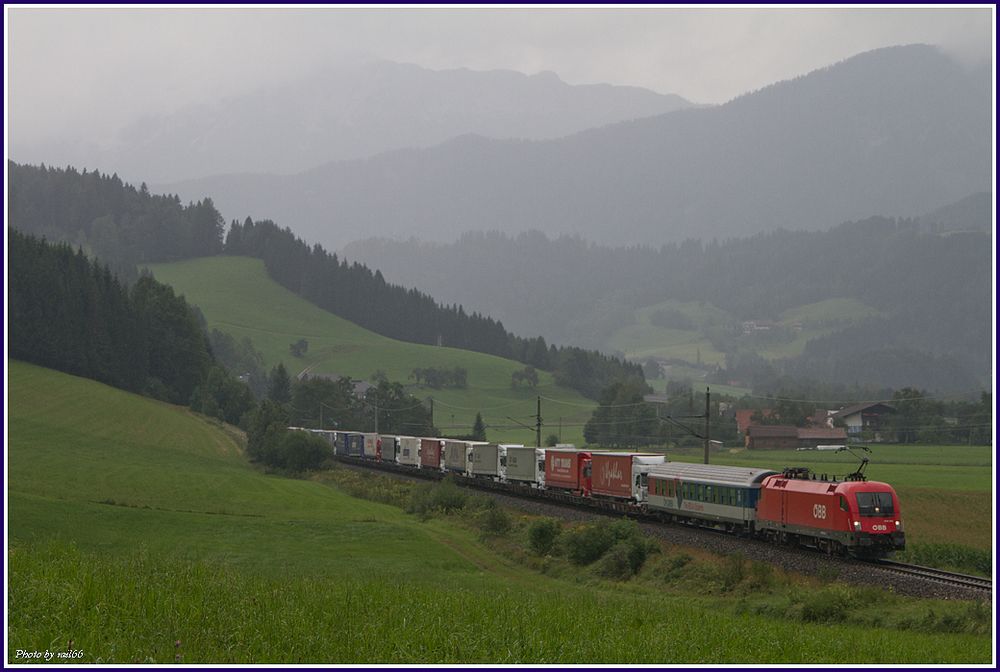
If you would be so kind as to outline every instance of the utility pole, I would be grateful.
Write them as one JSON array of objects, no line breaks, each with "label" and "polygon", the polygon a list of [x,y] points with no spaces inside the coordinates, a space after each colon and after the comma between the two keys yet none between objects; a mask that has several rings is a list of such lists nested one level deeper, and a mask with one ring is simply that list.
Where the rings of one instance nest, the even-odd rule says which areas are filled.
[{"label": "utility pole", "polygon": [[541,429],[542,425],[541,408],[541,400],[540,395],[537,398],[536,423],[536,447],[541,447]]},{"label": "utility pole", "polygon": [[379,421],[378,414],[378,400],[376,395],[374,406],[375,415],[374,432],[378,435],[378,419]]},{"label": "utility pole", "polygon": [[705,419],[704,442],[704,464],[709,464],[710,432],[710,392],[708,387],[706,387],[705,408]]}]

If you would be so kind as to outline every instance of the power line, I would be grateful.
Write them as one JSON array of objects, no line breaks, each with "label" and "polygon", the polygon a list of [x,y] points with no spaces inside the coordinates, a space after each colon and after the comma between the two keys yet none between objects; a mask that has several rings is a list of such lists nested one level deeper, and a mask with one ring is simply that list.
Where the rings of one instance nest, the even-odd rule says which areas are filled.
[{"label": "power line", "polygon": [[597,402],[590,404],[583,404],[561,400],[555,399],[540,395],[542,399],[554,403],[585,408],[592,409],[598,406],[602,408],[620,408],[640,406],[649,403],[644,401],[625,404],[617,404],[609,405],[597,404]]},{"label": "power line", "polygon": [[[742,398],[764,399],[774,401],[786,401],[806,403],[827,404],[848,404],[852,405],[863,404],[888,403],[899,403],[912,400],[935,399],[942,399],[941,395],[929,394],[919,395],[902,398],[879,399],[873,400],[860,400],[856,399],[844,400],[832,400],[791,398],[779,395],[767,395],[747,393],[742,395],[726,395]],[[979,391],[984,390],[971,388],[966,392]]]},{"label": "power line", "polygon": [[475,411],[483,412],[484,411],[498,410],[521,404],[530,403],[530,400],[523,400],[515,401],[505,404],[489,407],[464,407],[450,404],[439,399],[434,399],[437,404],[458,410]]}]

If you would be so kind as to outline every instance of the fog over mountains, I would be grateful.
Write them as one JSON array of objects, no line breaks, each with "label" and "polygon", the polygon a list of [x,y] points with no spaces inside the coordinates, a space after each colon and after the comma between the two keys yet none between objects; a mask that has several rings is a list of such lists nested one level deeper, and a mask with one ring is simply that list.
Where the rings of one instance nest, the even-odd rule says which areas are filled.
[{"label": "fog over mountains", "polygon": [[436,71],[409,64],[379,61],[347,66],[331,67],[235,98],[189,107],[173,114],[143,118],[131,124],[113,139],[54,140],[46,145],[16,145],[14,155],[20,161],[69,164],[114,172],[131,181],[164,182],[227,173],[296,173],[333,161],[368,157],[388,150],[433,146],[459,135],[474,133],[488,137],[538,139],[559,137],[597,126],[660,114],[693,105],[681,97],[628,86],[567,84],[551,71],[528,75],[507,70],[477,71],[462,69]]},{"label": "fog over mountains", "polygon": [[575,234],[606,244],[661,243],[688,238],[725,238],[781,228],[815,230],[877,214],[915,216],[990,187],[990,66],[970,69],[931,46],[913,45],[880,49],[740,97],[717,107],[685,109],[581,132],[568,137],[542,141],[498,140],[466,135],[431,148],[395,150],[369,158],[335,162],[291,176],[228,175],[159,186],[188,200],[210,195],[226,218],[269,217],[307,238],[334,248],[369,235],[448,241],[469,230],[521,231],[534,228],[552,235]]}]

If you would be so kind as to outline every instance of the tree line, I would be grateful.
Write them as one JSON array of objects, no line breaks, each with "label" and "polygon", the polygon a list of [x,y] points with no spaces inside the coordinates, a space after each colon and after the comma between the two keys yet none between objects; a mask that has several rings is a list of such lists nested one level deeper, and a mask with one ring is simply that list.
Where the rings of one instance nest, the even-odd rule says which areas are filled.
[{"label": "tree line", "polygon": [[177,196],[152,195],[144,183],[138,189],[122,181],[116,174],[106,175],[96,171],[27,166],[8,161],[8,219],[21,231],[54,241],[69,243],[100,259],[128,281],[135,280],[137,264],[177,260],[221,253],[225,222],[209,198],[183,206]]}]

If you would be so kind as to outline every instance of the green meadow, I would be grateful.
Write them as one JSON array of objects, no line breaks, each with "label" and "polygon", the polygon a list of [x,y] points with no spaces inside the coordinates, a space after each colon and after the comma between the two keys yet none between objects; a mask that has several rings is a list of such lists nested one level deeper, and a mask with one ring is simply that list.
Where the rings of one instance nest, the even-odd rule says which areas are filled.
[{"label": "green meadow", "polygon": [[[458,434],[470,432],[477,412],[482,412],[489,440],[534,445],[534,430],[520,427],[518,422],[533,428],[537,394],[557,401],[542,401],[543,437],[559,431],[560,417],[563,423],[562,442],[583,443],[582,428],[596,404],[570,389],[556,385],[550,373],[539,372],[539,387],[511,389],[511,374],[525,366],[512,360],[465,350],[408,343],[380,336],[319,308],[278,285],[268,277],[261,260],[221,256],[150,266],[157,279],[170,285],[203,311],[210,327],[230,333],[237,338],[248,336],[262,353],[268,368],[282,361],[293,376],[303,370],[319,374],[336,374],[367,380],[380,369],[391,379],[412,385],[411,372],[416,368],[465,368],[468,372],[468,389],[433,389],[413,386],[409,391],[419,399],[435,399],[435,424],[447,433]],[[290,356],[289,345],[302,337],[310,343],[307,353],[301,358]]]},{"label": "green meadow", "polygon": [[[238,433],[180,408],[31,365],[8,361],[8,662],[17,662],[16,650],[80,651],[83,663],[700,663],[719,662],[794,663],[987,663],[991,641],[980,629],[982,606],[904,604],[917,618],[903,628],[881,626],[885,613],[868,623],[829,621],[829,612],[791,605],[801,617],[792,624],[766,604],[750,609],[716,591],[702,596],[659,589],[670,563],[653,563],[644,583],[612,584],[585,572],[556,579],[488,545],[473,529],[447,517],[422,520],[395,506],[354,498],[322,479],[293,479],[264,473],[245,462]],[[871,597],[830,587],[819,594],[860,604]],[[931,611],[951,608],[968,615],[945,623]]]}]

